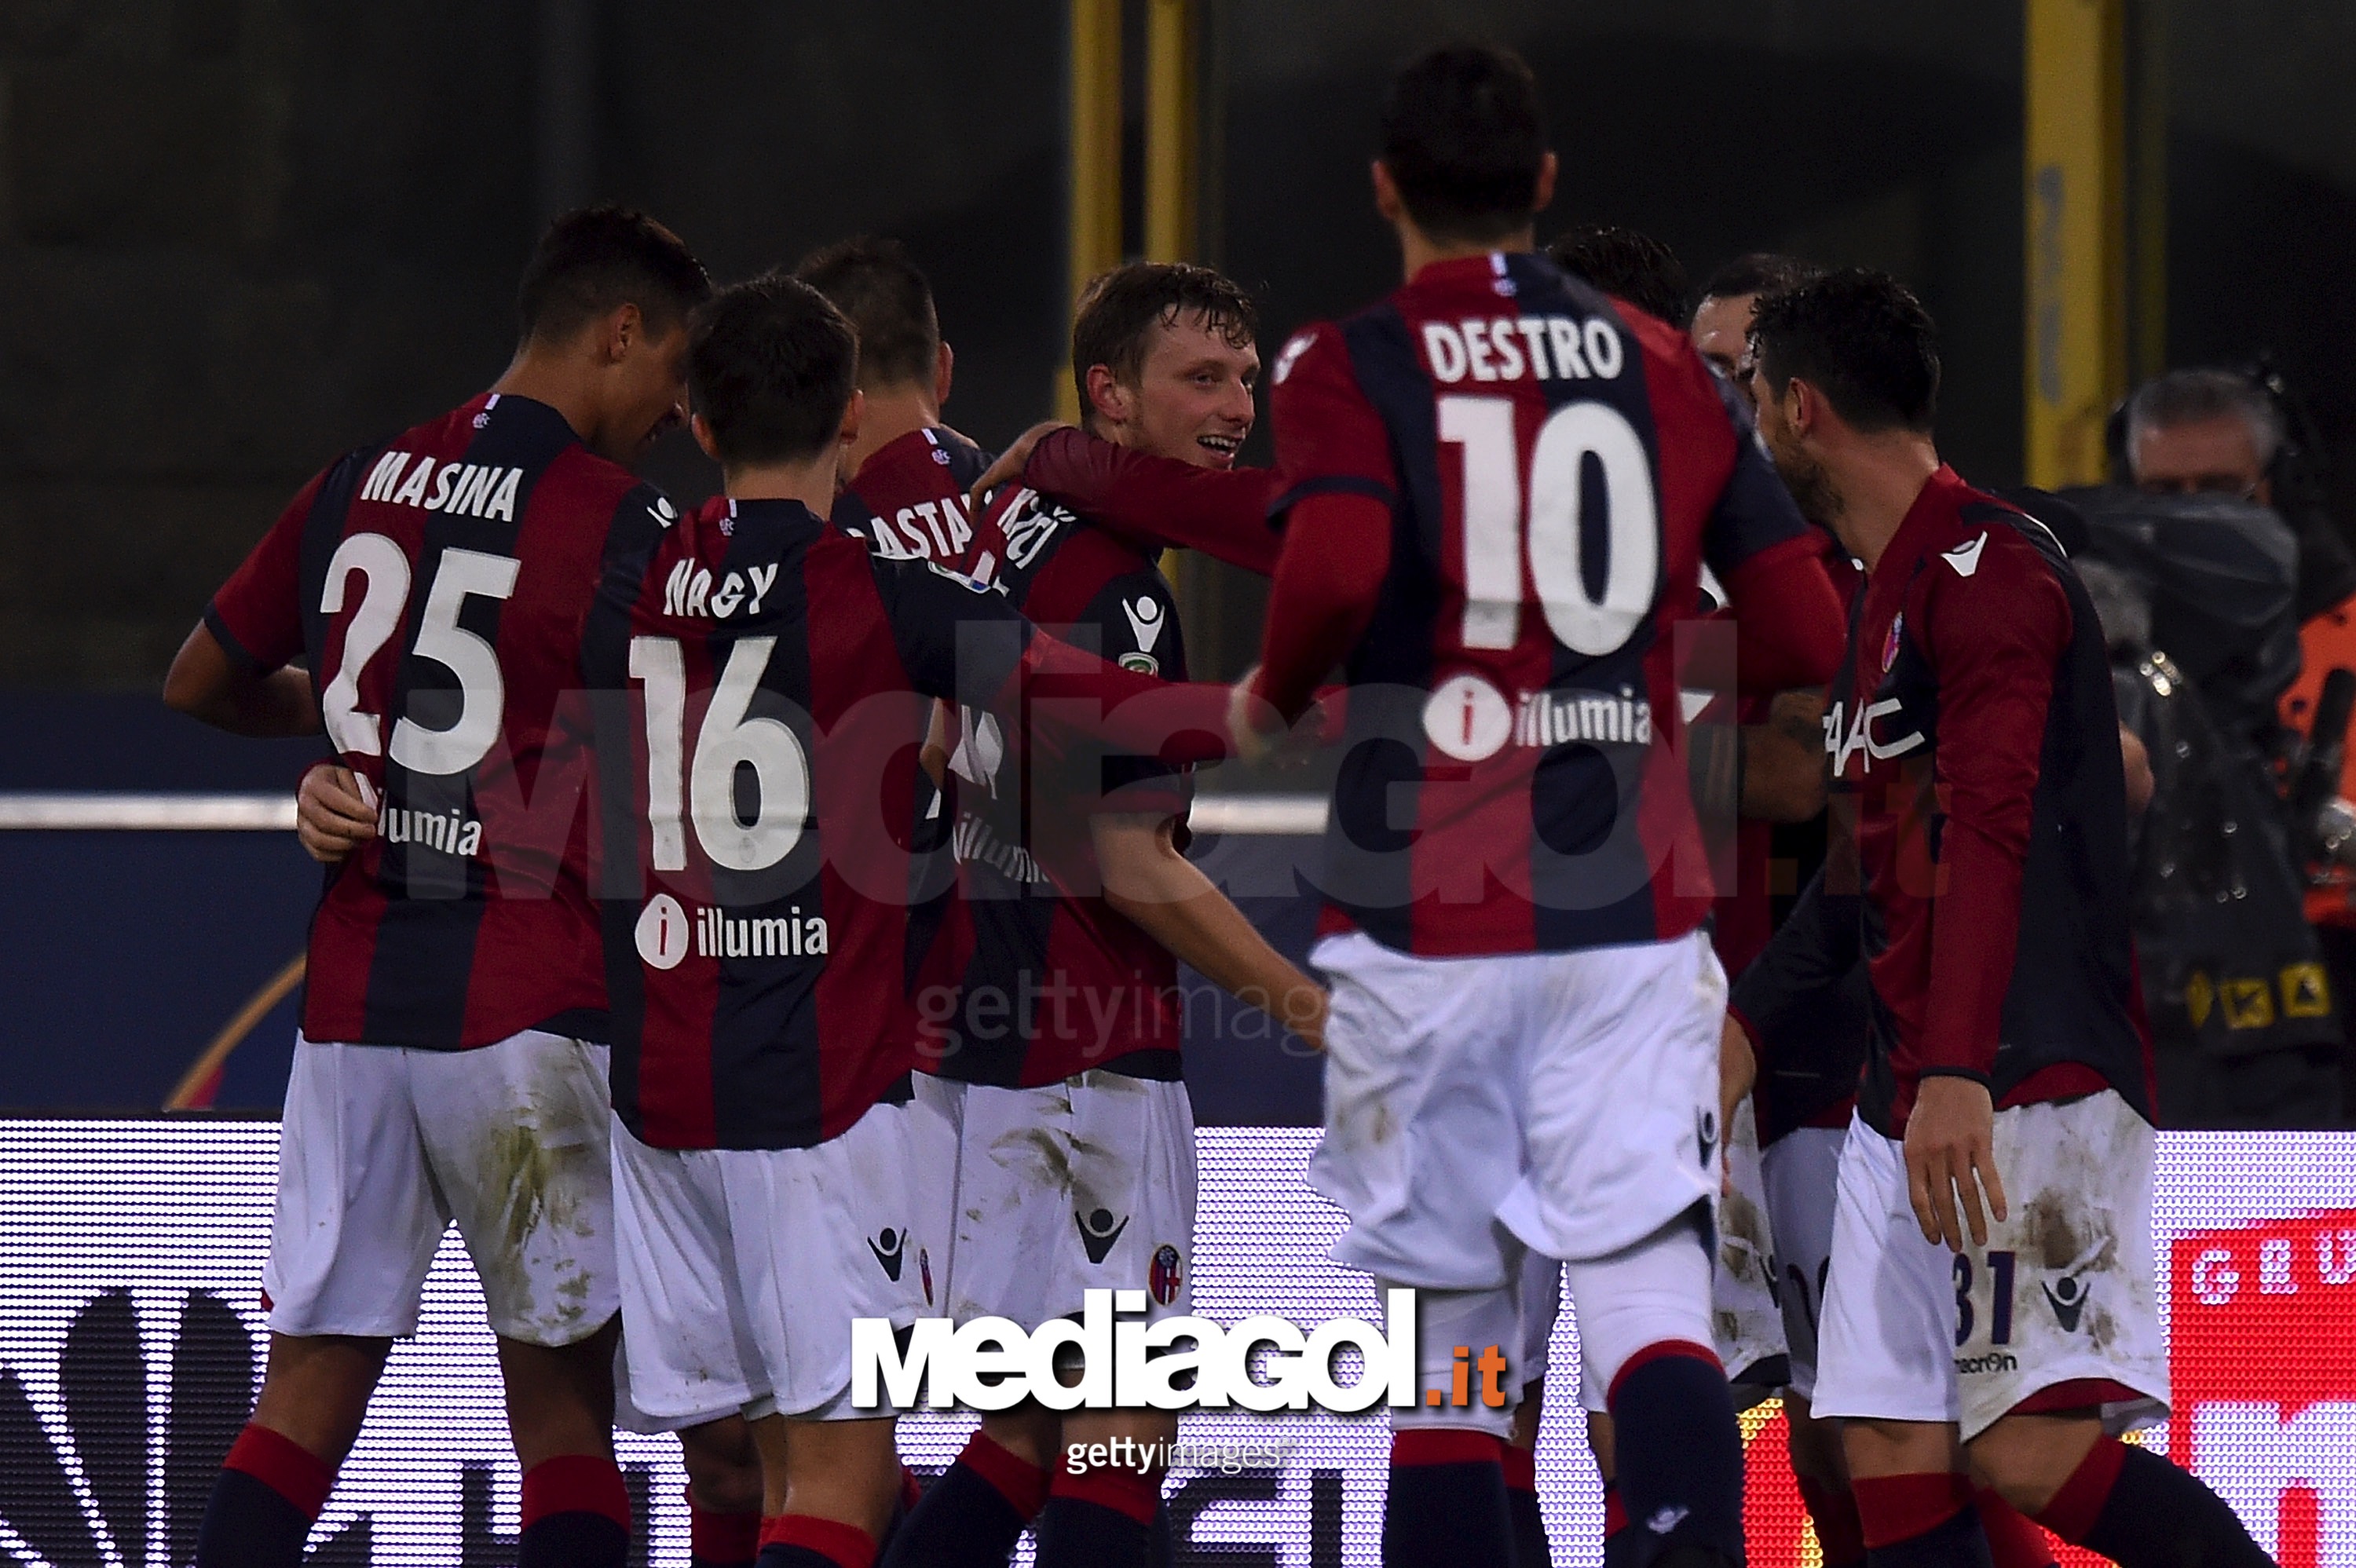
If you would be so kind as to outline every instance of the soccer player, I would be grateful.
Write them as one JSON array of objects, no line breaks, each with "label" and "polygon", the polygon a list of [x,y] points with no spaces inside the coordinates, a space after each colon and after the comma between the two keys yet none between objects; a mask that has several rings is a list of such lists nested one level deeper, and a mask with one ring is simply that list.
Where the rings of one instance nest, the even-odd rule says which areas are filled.
[{"label": "soccer player", "polygon": [[[1704,556],[1732,594],[1743,679],[1771,691],[1825,681],[1837,659],[1838,610],[1812,539],[1716,380],[1680,334],[1526,253],[1555,176],[1533,80],[1513,55],[1456,45],[1420,59],[1391,84],[1373,178],[1377,208],[1398,233],[1408,283],[1380,306],[1299,334],[1278,358],[1272,397],[1288,532],[1270,601],[1262,669],[1237,692],[1293,716],[1336,658],[1349,670],[1348,741],[1328,835],[1327,933],[1313,956],[1335,987],[1328,1033],[1327,1129],[1311,1179],[1351,1216],[1335,1257],[1386,1284],[1419,1286],[1426,1385],[1446,1386],[1452,1346],[1500,1347],[1520,1361],[1524,1250],[1566,1259],[1584,1349],[1609,1396],[1622,1488],[1652,1560],[1740,1561],[1740,1445],[1730,1396],[1711,1341],[1708,1204],[1717,1189],[1718,1049],[1724,982],[1701,931],[1709,889],[1680,762],[1674,624],[1694,613]],[[1396,1411],[1385,1552],[1394,1564],[1511,1562],[1500,1453],[1512,1409]]]},{"label": "soccer player", "polygon": [[[1091,1287],[1141,1292],[1153,1318],[1186,1311],[1194,1261],[1194,1127],[1182,1072],[1178,960],[1315,1042],[1324,998],[1183,856],[1188,780],[1162,763],[1120,754],[1081,754],[1053,767],[988,714],[965,714],[953,763],[960,799],[956,847],[976,933],[948,1049],[919,1087],[959,1126],[952,1314],[1004,1316],[1029,1328],[1079,1311]],[[1073,331],[1073,367],[1089,429],[1115,446],[1215,470],[1228,467],[1254,422],[1254,313],[1248,295],[1203,267],[1139,263],[1095,279],[1082,299]],[[889,1557],[893,1564],[999,1564],[1035,1515],[1042,1566],[1146,1563],[1165,1467],[1152,1457],[1076,1473],[1057,1460],[1069,1445],[1129,1441],[1151,1450],[1176,1435],[1173,1413],[1137,1411],[1055,1413],[1029,1405],[992,1415],[907,1521]],[[982,520],[963,565],[1033,618],[1129,668],[1183,679],[1186,656],[1174,600],[1152,557],[1024,489],[1001,494]]]},{"label": "soccer player", "polygon": [[[859,435],[855,338],[843,316],[805,283],[776,273],[725,291],[698,315],[688,357],[697,440],[722,464],[729,502],[709,516],[641,519],[616,540],[581,654],[597,715],[605,955],[615,1019],[616,1200],[632,1399],[658,1420],[742,1413],[751,1420],[766,1480],[763,1568],[866,1568],[901,1484],[889,1416],[850,1405],[851,1319],[876,1316],[905,1324],[924,1310],[934,1275],[907,1235],[917,1171],[892,1103],[906,1101],[921,1023],[908,981],[929,897],[948,889],[948,869],[910,852],[921,800],[908,760],[925,735],[931,698],[1010,714],[1019,690],[1053,679],[1080,697],[1111,700],[1169,688],[1034,635],[1007,601],[922,564],[885,561],[821,519],[835,502],[841,453]],[[1173,763],[1220,754],[1213,690],[1194,688],[1192,726],[1119,707],[1104,719],[1112,741]]]},{"label": "soccer player", "polygon": [[392,1339],[415,1332],[423,1283],[444,1231],[455,1219],[482,1283],[523,1477],[520,1565],[622,1563],[630,1510],[611,1448],[616,1282],[608,1157],[607,1018],[597,930],[583,869],[584,762],[564,738],[566,701],[578,694],[578,636],[616,518],[667,516],[669,505],[626,467],[679,416],[687,313],[709,292],[704,272],[677,237],[641,214],[602,207],[559,218],[541,240],[520,287],[521,345],[498,384],[449,414],[341,459],[311,481],[218,594],[173,665],[166,700],[224,728],[264,735],[325,731],[340,760],[381,806],[382,834],[353,832],[312,923],[302,1027],[284,1114],[277,1202],[262,1296],[273,1336],[264,1386],[216,1487],[196,1560],[209,1568],[294,1564],[359,1429]]},{"label": "soccer player", "polygon": [[827,247],[800,261],[794,273],[834,304],[852,325],[859,337],[859,385],[864,407],[860,436],[842,459],[844,490],[831,512],[834,525],[862,539],[884,558],[957,561],[973,538],[966,495],[989,463],[987,455],[941,421],[951,386],[955,355],[942,336],[930,283],[899,244],[862,237]]},{"label": "soccer player", "polygon": [[1871,982],[1872,1056],[1842,1155],[1814,1408],[1840,1420],[1869,1561],[1885,1565],[1988,1561],[1968,1471],[2054,1533],[2132,1568],[2265,1562],[2235,1515],[2198,1480],[2113,1434],[2165,1413],[2168,1387],[2151,1256],[2150,1049],[2136,987],[2128,928],[2125,780],[2103,635],[2083,586],[2043,527],[1968,486],[1939,460],[1931,433],[1940,370],[1932,323],[1913,296],[1885,275],[1852,269],[1763,297],[1753,322],[1762,435],[1803,508],[1833,530],[1869,571],[1825,729],[1837,806],[1827,891],[1793,915],[1736,999],[1745,1017],[1772,1013],[1778,985],[1837,976],[1861,956]]},{"label": "soccer player", "polygon": [[1740,256],[1720,267],[1706,280],[1689,325],[1690,335],[1702,357],[1748,400],[1751,396],[1749,333],[1754,307],[1761,295],[1801,283],[1818,271],[1813,264],[1793,256],[1755,251]]},{"label": "soccer player", "polygon": [[1684,267],[1668,246],[1649,234],[1618,226],[1590,224],[1578,226],[1557,238],[1547,249],[1547,257],[1567,272],[1590,282],[1612,295],[1672,325],[1685,321],[1691,289]]}]

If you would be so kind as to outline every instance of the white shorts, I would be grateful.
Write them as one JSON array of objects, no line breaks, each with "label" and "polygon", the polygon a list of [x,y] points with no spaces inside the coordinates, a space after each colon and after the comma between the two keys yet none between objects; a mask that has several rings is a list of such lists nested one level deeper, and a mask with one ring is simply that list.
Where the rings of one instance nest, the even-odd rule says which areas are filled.
[{"label": "white shorts", "polygon": [[1989,1245],[1956,1254],[1923,1238],[1911,1207],[1901,1144],[1853,1121],[1843,1151],[1815,1407],[1820,1415],[1957,1424],[1967,1443],[2033,1395],[2072,1382],[2119,1385],[2109,1399],[2094,1398],[2113,1433],[2165,1417],[2169,1391],[2166,1355],[2156,1299],[2151,1228],[2155,1132],[2115,1092],[1999,1111],[1994,1118],[1994,1154],[2011,1217],[1990,1226]]},{"label": "white shorts", "polygon": [[611,1191],[607,1047],[530,1030],[484,1048],[453,1051],[298,1040],[284,1103],[272,1245],[262,1278],[273,1331],[295,1336],[407,1337],[416,1332],[423,1283],[444,1232],[455,1220],[481,1281],[490,1328],[502,1338],[555,1348],[596,1333],[618,1310]]},{"label": "white shorts", "polygon": [[[981,1315],[1005,1317],[1029,1329],[1081,1312],[1087,1288],[1133,1289],[1148,1292],[1148,1320],[1187,1312],[1191,1300],[1196,1183],[1194,1121],[1185,1085],[1098,1069],[1035,1088],[1011,1088],[934,1079],[926,1093],[956,1129],[955,1231],[948,1293],[948,1314],[961,1322]],[[935,1191],[946,1185],[937,1173],[927,1173]]]},{"label": "white shorts", "polygon": [[776,1150],[667,1150],[645,1146],[616,1121],[613,1131],[616,1210],[629,1405],[648,1429],[670,1429],[734,1413],[820,1420],[862,1419],[891,1413],[850,1405],[851,1322],[856,1317],[884,1317],[902,1328],[930,1310],[937,1278],[929,1243],[913,1232],[909,1107],[877,1104],[846,1133],[813,1147]]},{"label": "white shorts", "polygon": [[1716,1246],[1712,1279],[1712,1320],[1714,1346],[1735,1391],[1738,1406],[1746,1409],[1772,1396],[1788,1379],[1788,1354],[1777,1295],[1777,1250],[1767,1205],[1753,1108],[1747,1097],[1737,1108],[1728,1134],[1727,1182],[1716,1204]]},{"label": "white shorts", "polygon": [[1818,1328],[1830,1263],[1839,1168],[1847,1128],[1801,1127],[1789,1132],[1763,1152],[1762,1167],[1770,1233],[1773,1237],[1777,1297],[1788,1356],[1788,1388],[1800,1399],[1814,1400],[1818,1363]]},{"label": "white shorts", "polygon": [[1387,1280],[1446,1290],[1501,1287],[1521,1268],[1521,1246],[1572,1261],[1614,1253],[1717,1192],[1717,1055],[1725,1000],[1724,976],[1702,933],[1659,943],[1573,952],[1439,959],[1399,953],[1355,932],[1320,942],[1312,957],[1333,985],[1325,1066],[1326,1134],[1308,1169],[1311,1185],[1348,1214],[1350,1224],[1332,1252],[1335,1261]]}]

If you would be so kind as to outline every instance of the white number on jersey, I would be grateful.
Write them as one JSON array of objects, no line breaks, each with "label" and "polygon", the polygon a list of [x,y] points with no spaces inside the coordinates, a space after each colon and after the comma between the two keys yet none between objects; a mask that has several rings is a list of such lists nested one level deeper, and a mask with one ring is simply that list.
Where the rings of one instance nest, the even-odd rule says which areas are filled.
[{"label": "white number on jersey", "polygon": [[[513,558],[454,548],[442,551],[412,651],[448,668],[460,681],[461,702],[458,719],[448,730],[433,730],[404,716],[396,720],[391,742],[391,758],[413,773],[440,776],[463,773],[481,762],[499,735],[504,710],[504,679],[492,645],[457,624],[467,596],[505,600],[513,593],[520,564]],[[380,716],[358,709],[359,675],[398,630],[412,582],[410,565],[400,547],[384,535],[360,532],[343,539],[328,565],[320,609],[330,615],[344,609],[349,575],[359,571],[364,583],[359,604],[347,628],[341,662],[322,691],[323,719],[332,743],[347,754],[373,756],[384,753]]]},{"label": "white number on jersey", "polygon": [[[1554,638],[1579,654],[1599,658],[1623,646],[1650,612],[1659,591],[1658,504],[1641,437],[1627,419],[1607,402],[1581,400],[1557,408],[1539,430],[1525,475],[1515,441],[1515,404],[1505,398],[1451,394],[1438,400],[1440,439],[1462,446],[1465,599],[1460,642],[1467,648],[1508,649],[1520,639],[1524,555]],[[1601,599],[1590,596],[1581,565],[1583,541],[1590,525],[1601,529],[1609,568]],[[1590,454],[1598,458],[1603,479],[1598,519],[1582,516],[1581,468]]]},{"label": "white number on jersey", "polygon": [[[686,689],[682,652],[677,639],[642,635],[631,639],[628,673],[644,686],[648,766],[648,796],[653,869],[674,872],[687,866],[682,800],[701,849],[715,865],[737,871],[759,871],[778,863],[799,843],[809,822],[812,792],[811,768],[804,746],[787,725],[775,719],[748,717],[749,706],[777,640],[774,636],[744,638],[733,644],[695,742],[691,766],[684,766]],[[750,765],[755,776],[759,806],[751,823],[739,818],[734,782],[738,765]]]}]

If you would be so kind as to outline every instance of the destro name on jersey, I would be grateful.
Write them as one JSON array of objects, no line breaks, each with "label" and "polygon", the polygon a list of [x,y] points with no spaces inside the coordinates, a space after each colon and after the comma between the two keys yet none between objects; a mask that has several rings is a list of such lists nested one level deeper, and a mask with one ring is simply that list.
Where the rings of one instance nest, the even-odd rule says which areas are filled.
[{"label": "destro name on jersey", "polygon": [[1625,351],[1620,334],[1612,323],[1599,317],[1580,321],[1562,315],[1502,315],[1492,318],[1466,317],[1454,324],[1431,320],[1422,325],[1424,347],[1433,379],[1445,384],[1467,379],[1483,382],[1618,378],[1625,364]]}]

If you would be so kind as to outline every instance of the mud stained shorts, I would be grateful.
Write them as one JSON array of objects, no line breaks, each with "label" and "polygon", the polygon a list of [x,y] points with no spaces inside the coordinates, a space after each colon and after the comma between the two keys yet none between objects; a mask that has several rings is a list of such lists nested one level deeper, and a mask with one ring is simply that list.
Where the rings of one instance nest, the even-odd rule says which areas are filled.
[{"label": "mud stained shorts", "polygon": [[1605,1256],[1643,1239],[1719,1191],[1718,1048],[1725,1002],[1725,980],[1704,934],[1607,948],[1448,959],[1406,955],[1355,933],[1323,939],[1311,956],[1333,987],[1325,1066],[1326,1133],[1309,1168],[1309,1183],[1349,1216],[1333,1260],[1391,1283],[1452,1290],[1499,1288],[1518,1276],[1522,1247],[1572,1261]]},{"label": "mud stained shorts", "polygon": [[1790,1366],[1778,1294],[1776,1238],[1772,1227],[1751,1104],[1747,1098],[1737,1106],[1728,1135],[1726,1183],[1717,1200],[1711,1316],[1716,1350],[1733,1386],[1738,1408],[1747,1409],[1771,1397],[1787,1382]]},{"label": "mud stained shorts", "polygon": [[2008,1195],[2009,1219],[1990,1225],[1988,1246],[1956,1254],[1923,1238],[1911,1208],[1901,1144],[1853,1121],[1843,1151],[1815,1404],[1817,1415],[1957,1423],[1966,1442],[2025,1403],[2033,1410],[2100,1406],[2105,1427],[2115,1433],[2165,1418],[2169,1395],[2166,1354],[2157,1305],[2151,1227],[2156,1134],[2114,1091],[1998,1111],[1994,1118],[1994,1156]]},{"label": "mud stained shorts", "polygon": [[1028,1329],[1082,1311],[1086,1289],[1145,1291],[1148,1321],[1188,1311],[1195,1257],[1193,1236],[1197,1179],[1193,1115],[1185,1085],[1095,1069],[1053,1084],[1029,1088],[992,1086],[940,1079],[919,1083],[919,1091],[955,1128],[954,1235],[948,1294],[948,1314],[961,1322],[982,1316],[1006,1317]]},{"label": "mud stained shorts", "polygon": [[910,1142],[905,1107],[878,1104],[847,1132],[815,1147],[776,1150],[664,1150],[643,1144],[616,1120],[612,1132],[627,1401],[646,1429],[669,1429],[734,1413],[819,1420],[859,1419],[891,1413],[851,1406],[852,1319],[879,1317],[903,1328],[926,1313],[937,1268],[926,1244],[910,1232]]},{"label": "mud stained shorts", "polygon": [[417,1331],[423,1284],[444,1232],[455,1220],[481,1282],[490,1328],[502,1337],[552,1348],[579,1341],[604,1327],[619,1307],[613,1237],[606,1046],[529,1030],[491,1045],[460,1052],[298,1040],[283,1112],[277,1192],[263,1285],[273,1332],[300,1336],[408,1337]]},{"label": "mud stained shorts", "polygon": [[1848,1132],[1846,1127],[1800,1127],[1775,1141],[1760,1156],[1769,1230],[1773,1239],[1777,1299],[1789,1357],[1787,1386],[1799,1398],[1813,1400],[1817,1380],[1819,1328],[1826,1282],[1828,1278],[1841,1153]]}]

